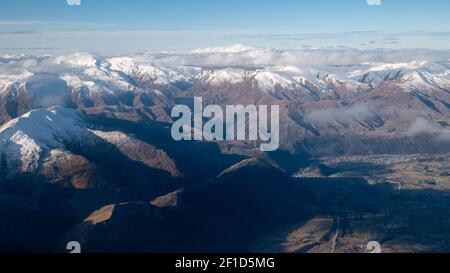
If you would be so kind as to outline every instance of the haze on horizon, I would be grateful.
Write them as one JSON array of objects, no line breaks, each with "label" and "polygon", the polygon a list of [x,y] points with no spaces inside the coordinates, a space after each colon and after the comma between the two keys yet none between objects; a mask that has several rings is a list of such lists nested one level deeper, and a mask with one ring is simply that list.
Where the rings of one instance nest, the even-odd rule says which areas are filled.
[{"label": "haze on horizon", "polygon": [[430,49],[450,49],[450,19],[447,15],[450,8],[450,2],[437,0],[426,1],[420,0],[320,0],[316,1],[300,0],[248,0],[244,1],[230,0],[225,1],[139,0],[84,0],[80,1],[54,0],[36,1],[18,0],[14,1],[0,0],[0,54],[63,54],[83,51],[101,54],[115,54],[154,51],[185,51],[199,48],[240,44],[264,47],[287,48],[355,48],[365,50],[371,50],[380,48],[399,49],[423,48]]}]

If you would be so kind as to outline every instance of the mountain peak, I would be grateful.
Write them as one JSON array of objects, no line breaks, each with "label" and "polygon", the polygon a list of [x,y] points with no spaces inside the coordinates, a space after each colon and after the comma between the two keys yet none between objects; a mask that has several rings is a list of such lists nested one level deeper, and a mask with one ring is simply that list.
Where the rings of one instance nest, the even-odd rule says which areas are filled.
[{"label": "mountain peak", "polygon": [[219,174],[218,178],[224,177],[231,174],[241,171],[241,170],[257,168],[264,169],[270,169],[278,172],[282,172],[282,170],[260,159],[254,158],[249,158],[251,159],[246,159],[237,163],[223,171],[223,172]]}]

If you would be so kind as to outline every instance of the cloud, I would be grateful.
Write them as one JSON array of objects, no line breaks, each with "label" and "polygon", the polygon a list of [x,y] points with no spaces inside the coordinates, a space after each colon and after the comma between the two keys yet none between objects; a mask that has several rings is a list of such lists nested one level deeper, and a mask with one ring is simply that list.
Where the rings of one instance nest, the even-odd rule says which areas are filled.
[{"label": "cloud", "polygon": [[22,51],[52,51],[60,49],[56,47],[2,47],[4,48],[0,48],[1,51],[12,51],[12,52],[24,50]]},{"label": "cloud", "polygon": [[81,0],[66,0],[67,4],[70,6],[80,6],[81,4]]},{"label": "cloud", "polygon": [[2,32],[0,30],[0,35],[22,35],[26,36],[27,35],[31,35],[40,34],[40,32],[34,31],[18,31]]},{"label": "cloud", "polygon": [[[441,50],[450,49],[450,32],[427,32],[423,31],[405,32],[371,32],[367,31],[332,33],[262,34],[234,34],[218,31],[170,31],[128,30],[121,30],[124,26],[112,24],[95,23],[79,21],[23,21],[13,22],[0,20],[0,26],[7,26],[0,30],[0,46],[11,48],[22,48],[25,43],[28,48],[39,48],[57,44],[59,54],[69,54],[79,52],[92,52],[102,54],[126,54],[153,51],[183,51],[208,47],[211,52],[220,50],[214,47],[235,44],[253,45],[259,47],[263,47],[283,49],[313,48],[326,49],[344,47],[348,48],[371,49],[383,48],[396,49],[414,49],[423,48]],[[31,50],[19,50],[15,53],[36,54],[41,54]],[[38,32],[39,38],[34,37],[36,33],[19,32],[14,34],[10,32],[32,30]],[[242,49],[237,47],[228,49],[230,54]]]},{"label": "cloud", "polygon": [[[188,67],[221,68],[266,69],[288,75],[304,74],[315,80],[318,71],[334,74],[339,78],[341,76],[345,77],[353,73],[359,74],[375,65],[382,63],[441,62],[448,66],[450,51],[425,50],[421,49],[409,50],[384,50],[380,49],[360,50],[348,48],[330,49],[314,49],[308,48],[285,50],[247,46],[238,44],[230,47],[220,47],[201,49],[184,52],[163,52],[136,54],[112,54],[115,56],[132,57],[133,65],[139,65],[161,67],[175,67],[184,66]],[[78,67],[82,68],[79,63],[95,66],[98,61],[105,60],[101,55],[87,54],[59,55],[58,48],[52,48],[44,46],[31,48],[37,52],[38,56],[22,55],[26,57],[12,58],[10,54],[17,48],[5,46],[0,51],[7,51],[6,55],[0,57],[0,67],[7,68],[4,73],[8,74],[8,70],[13,71],[13,67],[25,69],[33,73],[72,70]],[[324,116],[333,117],[339,116],[345,118],[352,117],[353,112],[364,116],[372,114],[369,109],[359,105],[351,108],[332,111]],[[44,49],[48,55],[41,56]],[[48,54],[51,50],[52,54]]]},{"label": "cloud", "polygon": [[450,51],[442,51],[415,49],[407,50],[387,50],[381,49],[361,50],[349,48],[321,49],[312,49],[308,48],[287,50],[283,50],[271,48],[250,47],[239,45],[228,47],[208,48],[205,50],[198,50],[182,53],[147,54],[146,59],[156,65],[165,66],[179,65],[194,66],[221,67],[262,68],[270,66],[320,67],[333,66],[344,66],[368,63],[393,63],[397,62],[406,63],[414,61],[440,61],[447,60],[450,55]]},{"label": "cloud", "polygon": [[434,122],[421,117],[420,117],[415,120],[415,121],[410,127],[407,132],[407,135],[414,136],[423,134],[432,135],[441,141],[450,141],[450,130],[449,128],[445,128],[438,124]]},{"label": "cloud", "polygon": [[[361,50],[349,48],[321,49],[308,48],[280,50],[282,49],[255,47],[237,44],[227,47],[220,47],[201,49],[184,52],[166,52],[135,54],[119,54],[123,56],[130,56],[144,64],[166,67],[179,66],[191,66],[215,68],[231,67],[249,69],[257,68],[278,67],[296,67],[314,70],[317,68],[330,68],[331,72],[339,68],[345,73],[346,70],[364,69],[365,64],[374,63],[409,63],[414,61],[419,62],[443,62],[447,63],[450,55],[450,51],[442,50],[431,50],[421,49],[399,50],[375,49]],[[42,46],[30,48],[42,55],[41,50],[53,51],[52,55],[59,54],[58,48],[54,48],[43,44]],[[24,49],[23,47],[15,48],[17,47],[4,46],[1,50],[7,51],[9,55],[13,49]],[[51,60],[56,58],[47,58]]]},{"label": "cloud", "polygon": [[310,113],[305,116],[305,120],[308,122],[317,123],[330,123],[338,121],[339,122],[347,122],[358,119],[361,120],[373,118],[377,115],[374,111],[372,111],[370,107],[364,104],[357,104],[349,107],[335,108],[318,110]]},{"label": "cloud", "polygon": [[382,3],[382,1],[380,0],[367,0],[367,4],[370,6],[380,6]]}]

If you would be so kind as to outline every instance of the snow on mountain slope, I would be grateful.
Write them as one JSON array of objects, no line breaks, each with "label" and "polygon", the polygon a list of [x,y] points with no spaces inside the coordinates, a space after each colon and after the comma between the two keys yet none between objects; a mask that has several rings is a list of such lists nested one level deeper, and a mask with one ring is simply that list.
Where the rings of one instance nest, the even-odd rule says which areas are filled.
[{"label": "snow on mountain slope", "polygon": [[14,66],[8,65],[3,65],[5,66],[2,70],[2,64],[0,64],[0,96],[5,94],[12,86],[16,84],[24,81],[28,78],[34,75],[32,73],[26,69],[14,68]]},{"label": "snow on mountain slope", "polygon": [[113,58],[106,59],[106,67],[113,71],[119,71],[135,79],[143,82],[147,81],[151,81],[155,84],[160,85],[165,85],[178,82],[188,82],[192,81],[200,70],[200,68],[179,66],[175,67],[156,67],[150,62],[140,58],[124,57],[117,57]]},{"label": "snow on mountain slope", "polygon": [[377,64],[368,70],[368,72],[378,72],[383,71],[402,70],[409,70],[416,69],[426,64],[426,62],[418,62],[414,61],[410,63],[393,63]]},{"label": "snow on mountain slope", "polygon": [[86,131],[81,124],[80,116],[78,112],[60,107],[54,107],[49,109],[41,109],[32,111],[16,119],[10,121],[0,128],[0,155],[7,161],[7,166],[1,166],[11,170],[20,170],[24,172],[33,172],[38,169],[40,160],[46,151],[57,148],[64,148],[64,142],[78,137]]},{"label": "snow on mountain slope", "polygon": [[131,160],[142,163],[150,168],[158,169],[169,173],[176,178],[181,176],[174,161],[163,151],[153,146],[118,131],[114,132],[106,132],[89,129],[82,115],[78,111],[57,106],[46,109],[40,109],[32,111],[16,119],[10,121],[0,128],[0,166],[2,170],[13,174],[20,172],[33,173],[39,171],[42,163],[55,162],[59,159],[64,160],[76,156],[65,150],[68,145],[76,144],[84,147],[95,146],[103,141],[112,145]]},{"label": "snow on mountain slope", "polygon": [[85,130],[83,125],[82,127],[80,114],[75,110],[65,108],[56,106],[48,109],[42,109],[34,110],[16,119],[10,121],[0,128],[0,132],[3,142],[5,138],[9,138],[11,134],[20,131],[31,137],[42,145],[47,146],[57,146],[60,142],[60,137],[67,137],[68,133],[74,136]]},{"label": "snow on mountain slope", "polygon": [[1,80],[0,83],[0,95],[1,95],[7,92],[11,87],[13,83],[13,82],[6,80]]},{"label": "snow on mountain slope", "polygon": [[436,88],[445,89],[450,89],[450,77],[449,73],[450,71],[448,68],[444,69],[444,66],[438,66],[438,64],[430,64],[417,69],[405,74],[402,79],[406,88],[410,89],[431,91]]},{"label": "snow on mountain slope", "polygon": [[257,71],[255,77],[257,81],[260,88],[268,92],[275,91],[276,88],[279,87],[286,89],[295,89],[296,87],[296,83],[294,79],[281,74],[276,73],[269,71]]},{"label": "snow on mountain slope", "polygon": [[224,68],[226,69],[208,70],[203,70],[197,75],[197,79],[202,82],[208,84],[215,86],[226,84],[235,84],[240,83],[247,79],[251,78],[251,72],[247,71],[243,69],[233,68]]},{"label": "snow on mountain slope", "polygon": [[420,62],[414,61],[409,63],[385,63],[381,64],[377,63],[373,64],[365,64],[364,67],[354,71],[351,71],[348,75],[350,79],[354,79],[360,82],[374,86],[379,85],[387,81],[392,81],[399,80],[406,89],[424,89],[429,90],[435,88],[444,89],[449,88],[449,74],[450,70],[448,63],[426,62]]},{"label": "snow on mountain slope", "polygon": [[84,87],[88,88],[90,90],[94,90],[96,85],[96,83],[94,81],[90,80],[82,80],[79,76],[72,74],[63,74],[61,77],[61,79],[65,81],[69,87],[73,90],[80,90]]},{"label": "snow on mountain slope", "polygon": [[[349,71],[345,68],[335,67],[326,67],[317,69],[303,68],[290,65],[282,66],[268,66],[263,69],[255,69],[228,67],[213,69],[198,67],[177,67],[165,68],[146,65],[137,65],[132,58],[127,58],[125,64],[119,67],[114,60],[111,67],[132,75],[136,75],[143,80],[151,80],[160,85],[167,85],[178,81],[191,82],[199,81],[202,83],[217,86],[224,84],[237,84],[249,79],[254,78],[263,91],[272,92],[278,87],[293,90],[302,85],[312,84],[319,90],[326,92],[336,88],[344,88],[350,91],[366,90],[384,82],[398,79],[403,76],[417,72],[421,74],[421,78],[432,78],[428,83],[433,87],[448,88],[449,68],[441,64],[425,62],[397,63],[378,63],[361,65],[357,70]],[[243,47],[230,48],[230,53],[238,53],[243,52],[247,55],[255,49]],[[401,79],[405,82],[411,81],[410,88],[417,84],[422,87],[413,76]],[[207,49],[203,54],[226,51],[225,49]]]}]

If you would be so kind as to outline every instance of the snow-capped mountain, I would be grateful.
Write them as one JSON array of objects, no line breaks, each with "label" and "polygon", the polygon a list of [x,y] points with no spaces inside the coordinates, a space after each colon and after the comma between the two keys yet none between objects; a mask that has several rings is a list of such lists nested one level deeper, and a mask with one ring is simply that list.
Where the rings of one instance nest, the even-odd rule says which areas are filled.
[{"label": "snow-capped mountain", "polygon": [[[202,95],[204,103],[229,104],[281,104],[282,134],[288,146],[305,138],[332,135],[391,135],[398,136],[407,134],[416,120],[425,118],[431,127],[441,127],[445,132],[450,121],[450,62],[445,59],[413,60],[405,62],[406,57],[398,58],[399,53],[379,52],[369,58],[367,53],[355,53],[350,59],[348,51],[278,50],[240,45],[230,47],[202,49],[183,53],[149,53],[112,57],[83,53],[55,57],[47,56],[4,56],[0,58],[0,125],[35,109],[52,107],[57,105],[82,111],[89,115],[129,121],[154,121],[171,124],[170,109],[180,100]],[[345,60],[337,59],[340,53]],[[348,59],[356,60],[352,64]]]},{"label": "snow-capped mountain", "polygon": [[[137,162],[145,169],[161,171],[161,173],[167,173],[167,177],[178,177],[182,176],[175,163],[164,151],[119,131],[105,131],[90,129],[84,115],[75,110],[58,106],[47,109],[37,109],[10,121],[0,128],[0,159],[1,175],[12,178],[22,174],[46,177],[57,182],[61,182],[68,179],[74,188],[94,188],[101,187],[106,178],[101,175],[102,164],[115,156],[124,158],[115,163],[114,160],[108,164],[125,164],[126,161]],[[105,187],[120,187],[113,183]],[[109,157],[102,159],[107,153]],[[96,162],[100,159],[104,162]]]},{"label": "snow-capped mountain", "polygon": [[[145,90],[150,86],[156,86],[162,89],[170,85],[177,86],[194,84],[199,83],[209,85],[237,84],[249,80],[255,80],[261,90],[267,92],[273,92],[279,89],[300,89],[304,87],[311,86],[321,91],[328,91],[344,87],[351,90],[373,88],[388,81],[401,81],[409,88],[420,88],[425,86],[435,88],[448,88],[450,79],[449,62],[419,62],[415,61],[408,63],[367,63],[351,66],[323,66],[318,68],[292,64],[284,65],[255,65],[244,63],[240,67],[234,64],[213,65],[214,58],[218,58],[215,54],[230,54],[232,58],[254,55],[251,59],[259,59],[259,55],[265,53],[274,54],[265,50],[234,46],[230,48],[207,49],[201,52],[196,51],[183,55],[175,55],[167,54],[167,56],[140,55],[108,58],[87,54],[75,54],[67,56],[52,57],[24,57],[4,58],[0,65],[4,72],[0,74],[0,90],[4,93],[13,86],[21,86],[38,75],[45,73],[50,73],[62,80],[74,91],[84,90],[84,92],[95,93],[103,92],[109,94],[115,94],[128,91],[139,92]],[[203,65],[190,63],[202,62],[194,57],[199,55],[207,63]]]},{"label": "snow-capped mountain", "polygon": [[32,173],[37,170],[39,166],[37,164],[41,161],[41,157],[45,151],[63,148],[63,142],[85,137],[85,130],[79,125],[80,119],[79,113],[73,110],[69,110],[61,107],[56,107],[48,110],[41,109],[30,112],[5,124],[0,130],[1,139],[0,140],[0,149],[2,156],[7,157],[6,166],[2,166],[2,169],[15,170]]}]

